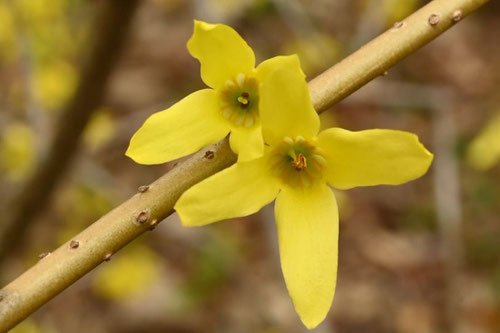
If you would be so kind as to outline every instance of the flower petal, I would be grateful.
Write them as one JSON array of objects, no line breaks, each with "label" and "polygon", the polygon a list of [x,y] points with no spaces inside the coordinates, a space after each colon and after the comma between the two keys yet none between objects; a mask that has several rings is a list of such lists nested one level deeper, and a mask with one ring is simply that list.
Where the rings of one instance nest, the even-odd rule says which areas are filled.
[{"label": "flower petal", "polygon": [[305,75],[302,70],[299,58],[296,54],[285,56],[277,56],[266,60],[259,64],[256,69],[256,74],[257,78],[260,82],[264,82],[269,76],[272,72],[278,69],[286,69],[294,71],[301,74],[305,79]]},{"label": "flower petal", "polygon": [[323,151],[323,155],[327,161],[326,176],[329,183],[336,188],[345,189],[360,186],[368,186],[384,184],[391,185],[398,185],[417,178],[426,173],[433,159],[433,155],[420,143],[416,135],[408,132],[384,129],[376,129],[354,132],[338,128],[331,128],[320,133],[318,137],[318,145]]},{"label": "flower petal", "polygon": [[238,161],[247,161],[258,158],[262,156],[264,151],[264,145],[261,126],[255,126],[249,129],[245,128],[233,128],[230,135],[230,144],[231,148],[234,152],[238,154]]},{"label": "flower petal", "polygon": [[275,198],[279,189],[278,180],[270,175],[265,157],[247,162],[238,162],[234,165],[208,178],[186,191],[179,199],[174,207],[178,213],[184,225],[189,226],[199,226],[230,218],[246,216],[256,212]]},{"label": "flower petal", "polygon": [[240,73],[248,74],[255,67],[255,56],[253,51],[237,32],[229,26],[222,24],[211,24],[204,22],[195,20],[194,25],[194,32],[187,45],[188,49],[192,56],[198,59],[201,65],[201,76],[203,81],[209,86],[213,88],[221,87],[226,81],[235,77]]},{"label": "flower petal", "polygon": [[337,271],[338,243],[338,211],[336,201],[331,189],[323,184],[308,189],[307,191],[288,188],[282,190],[278,195],[275,206],[275,212],[277,224],[281,262],[282,269],[288,290],[296,310],[305,326],[310,329],[316,327],[325,317],[331,306],[335,291]]},{"label": "flower petal", "polygon": [[222,117],[218,114],[217,93],[211,89],[205,89],[194,92],[164,111],[158,112],[150,116],[132,138],[125,154],[138,163],[145,164],[157,164],[167,162],[192,153],[207,145],[215,143],[229,133],[229,127]]},{"label": "flower petal", "polygon": [[269,144],[280,142],[287,136],[294,138],[298,136],[302,136],[306,138],[311,138],[315,136],[319,129],[319,118],[311,103],[307,84],[303,75],[291,70],[279,69],[270,74],[267,80],[262,83],[260,94],[260,113],[264,139]]}]

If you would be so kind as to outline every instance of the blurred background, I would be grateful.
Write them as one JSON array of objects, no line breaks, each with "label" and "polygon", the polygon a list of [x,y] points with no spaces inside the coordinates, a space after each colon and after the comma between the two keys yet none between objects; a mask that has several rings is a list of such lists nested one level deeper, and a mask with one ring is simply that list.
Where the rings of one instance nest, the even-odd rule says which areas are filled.
[{"label": "blurred background", "polygon": [[[199,64],[185,49],[195,19],[231,24],[255,50],[258,62],[279,54],[298,53],[309,80],[426,3],[419,0],[141,0],[0,0],[0,193],[1,225],[8,226],[11,207],[40,188],[48,188],[38,202],[25,210],[22,223],[0,229],[0,239],[16,246],[0,246],[0,283],[2,287],[39,260],[39,254],[53,250],[136,192],[139,185],[148,184],[169,170],[174,163],[155,166],[136,165],[124,155],[130,137],[150,114],[167,108],[182,97],[204,86],[199,75]],[[436,156],[430,172],[420,179],[399,187],[383,186],[336,192],[341,216],[337,294],[327,319],[314,332],[419,332],[500,332],[500,94],[500,2],[492,1],[483,8],[321,116],[325,127],[339,126],[351,130],[390,128],[414,132]],[[273,207],[267,207],[255,215],[200,228],[184,228],[174,213],[153,232],[145,234],[51,301],[12,331],[17,333],[110,332],[306,332],[292,306],[280,271]],[[56,171],[42,177],[54,186],[38,183],[25,188],[48,159],[53,159]],[[107,38],[121,38],[123,42],[108,42]],[[52,150],[54,137],[61,141]]]}]

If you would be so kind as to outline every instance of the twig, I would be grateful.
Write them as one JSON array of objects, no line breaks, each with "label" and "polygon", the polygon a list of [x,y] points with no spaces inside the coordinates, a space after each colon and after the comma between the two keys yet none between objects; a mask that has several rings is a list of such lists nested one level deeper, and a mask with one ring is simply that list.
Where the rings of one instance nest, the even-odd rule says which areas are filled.
[{"label": "twig", "polygon": [[138,0],[107,0],[102,3],[103,7],[98,15],[95,34],[98,38],[95,42],[87,60],[83,67],[80,82],[74,96],[63,112],[48,154],[33,176],[24,187],[18,197],[14,198],[12,208],[6,209],[8,215],[0,225],[0,261],[22,244],[27,227],[49,202],[52,193],[65,171],[69,166],[73,156],[77,150],[80,141],[81,135],[93,112],[102,102],[106,86],[111,73],[123,48],[133,16],[138,4]]},{"label": "twig", "polygon": [[[88,272],[119,249],[172,213],[174,203],[183,192],[192,185],[230,165],[237,159],[230,149],[226,140],[212,147],[206,148],[181,164],[159,179],[148,188],[141,188],[142,193],[136,195],[106,215],[68,242],[43,259],[0,291],[0,332],[9,329]],[[320,112],[347,96],[412,52],[421,47],[455,23],[453,19],[454,13],[460,9],[462,18],[489,0],[434,0],[398,25],[377,38],[341,62],[311,81],[309,85],[314,106]],[[429,24],[430,15],[440,15],[440,22],[434,26]]]}]

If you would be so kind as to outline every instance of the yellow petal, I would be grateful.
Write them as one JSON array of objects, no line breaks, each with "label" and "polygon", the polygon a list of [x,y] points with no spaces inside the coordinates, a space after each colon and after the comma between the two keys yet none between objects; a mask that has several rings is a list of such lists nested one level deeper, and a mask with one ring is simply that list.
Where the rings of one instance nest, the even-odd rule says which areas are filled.
[{"label": "yellow petal", "polygon": [[249,129],[245,128],[240,128],[236,127],[232,129],[230,136],[230,144],[231,148],[234,152],[238,154],[238,161],[247,161],[252,160],[258,158],[262,156],[264,151],[264,144],[262,135],[261,126],[255,126]]},{"label": "yellow petal", "polygon": [[281,264],[287,287],[295,308],[305,326],[310,329],[314,328],[324,319],[330,308],[333,300],[335,290],[337,271],[338,243],[338,213],[336,201],[331,189],[323,184],[304,190],[283,189],[278,195],[275,206],[275,211],[279,240]]},{"label": "yellow petal", "polygon": [[180,198],[174,207],[178,213],[184,225],[189,226],[198,226],[230,218],[246,216],[256,212],[275,198],[279,189],[277,178],[270,176],[265,157],[247,162],[238,162],[234,165],[208,178],[186,191]]},{"label": "yellow petal", "polygon": [[302,136],[306,138],[311,138],[315,136],[319,129],[319,118],[311,103],[307,84],[303,75],[291,70],[279,69],[270,74],[267,80],[262,83],[261,89],[260,114],[263,131],[264,141],[271,144],[281,142],[285,136],[294,138],[298,136]]},{"label": "yellow petal", "polygon": [[302,70],[299,58],[296,54],[285,56],[277,56],[266,60],[259,64],[256,69],[256,74],[257,78],[260,82],[264,82],[269,76],[272,72],[278,69],[286,69],[294,71],[301,74],[305,79],[305,75]]},{"label": "yellow petal", "polygon": [[417,136],[411,133],[401,131],[384,129],[376,129],[353,132],[338,128],[331,128],[320,133],[318,137],[318,145],[323,151],[323,155],[327,161],[326,176],[329,183],[336,188],[345,189],[360,186],[367,186],[384,184],[391,185],[398,185],[417,178],[426,173],[433,159],[433,155],[420,143]]},{"label": "yellow petal", "polygon": [[222,24],[211,24],[204,22],[195,20],[194,25],[194,32],[187,45],[188,49],[192,56],[198,59],[201,65],[201,76],[203,81],[209,86],[213,88],[221,87],[226,81],[235,77],[240,73],[247,74],[252,71],[255,65],[255,56],[253,51],[237,32],[229,26]]},{"label": "yellow petal", "polygon": [[207,145],[212,144],[222,139],[229,131],[229,127],[219,114],[217,94],[211,89],[204,89],[192,93],[168,109],[154,114],[148,118],[139,130],[135,133],[130,142],[126,155],[138,163],[145,164],[157,164],[167,162],[192,153]]}]

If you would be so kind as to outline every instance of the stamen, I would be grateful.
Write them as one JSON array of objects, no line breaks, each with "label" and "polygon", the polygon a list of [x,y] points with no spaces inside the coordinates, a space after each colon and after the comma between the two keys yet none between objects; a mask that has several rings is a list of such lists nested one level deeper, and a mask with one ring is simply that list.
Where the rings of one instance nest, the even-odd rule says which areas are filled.
[{"label": "stamen", "polygon": [[225,110],[224,108],[223,115],[224,117],[228,119],[229,119],[232,113],[232,110],[230,108],[226,108]]},{"label": "stamen", "polygon": [[324,157],[318,154],[313,154],[312,156],[314,160],[316,160],[319,164],[323,166],[326,165],[326,161]]},{"label": "stamen", "polygon": [[239,126],[240,125],[242,125],[245,119],[245,115],[241,114],[238,114],[238,115],[234,123]]},{"label": "stamen", "polygon": [[246,117],[244,124],[245,127],[249,128],[253,126],[254,122],[254,121],[253,117]]},{"label": "stamen", "polygon": [[307,160],[304,156],[303,154],[299,153],[296,157],[292,162],[292,166],[298,171],[301,171],[307,168]]},{"label": "stamen", "polygon": [[259,122],[258,117],[258,103],[259,99],[258,92],[258,85],[259,83],[256,78],[240,73],[232,80],[227,80],[224,86],[220,91],[220,97],[219,101],[221,113],[228,121],[237,126],[243,126],[251,129],[255,124]]},{"label": "stamen", "polygon": [[241,73],[239,73],[236,78],[237,82],[240,87],[243,86],[245,79],[245,74]]},{"label": "stamen", "polygon": [[291,145],[294,143],[293,139],[292,139],[289,137],[285,137],[284,140],[285,142]]}]

